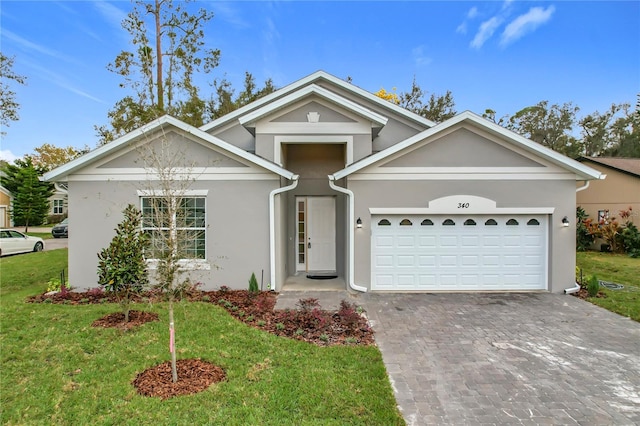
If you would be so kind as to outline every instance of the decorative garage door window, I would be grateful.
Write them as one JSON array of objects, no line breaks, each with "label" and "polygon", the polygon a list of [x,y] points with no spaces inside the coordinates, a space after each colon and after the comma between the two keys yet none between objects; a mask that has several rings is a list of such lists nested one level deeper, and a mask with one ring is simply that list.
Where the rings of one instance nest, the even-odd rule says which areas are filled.
[{"label": "decorative garage door window", "polygon": [[[371,256],[371,290],[410,291],[424,291],[543,290],[547,289],[548,216],[541,214],[484,214],[470,215],[431,215],[372,215]],[[409,222],[420,226],[406,226]]]},{"label": "decorative garage door window", "polygon": [[404,219],[400,222],[400,226],[411,226],[412,224],[412,222],[408,219]]}]

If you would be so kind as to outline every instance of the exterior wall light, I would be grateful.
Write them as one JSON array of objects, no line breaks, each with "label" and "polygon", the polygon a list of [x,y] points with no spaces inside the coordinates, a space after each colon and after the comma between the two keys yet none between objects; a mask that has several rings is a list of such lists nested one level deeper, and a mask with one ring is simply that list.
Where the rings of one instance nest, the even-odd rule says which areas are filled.
[{"label": "exterior wall light", "polygon": [[562,223],[563,227],[569,227],[569,220],[567,216],[566,216],[562,219]]},{"label": "exterior wall light", "polygon": [[358,217],[358,219],[356,221],[356,227],[358,228],[362,228],[363,224],[362,225],[362,221],[360,217]]}]

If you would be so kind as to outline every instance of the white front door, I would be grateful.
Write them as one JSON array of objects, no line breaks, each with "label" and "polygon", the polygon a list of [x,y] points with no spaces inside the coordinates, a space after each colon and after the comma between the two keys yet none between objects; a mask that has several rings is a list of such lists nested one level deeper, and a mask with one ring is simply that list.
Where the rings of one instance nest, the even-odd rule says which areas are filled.
[{"label": "white front door", "polygon": [[336,271],[336,248],[335,209],[335,197],[307,197],[307,222],[306,245],[308,256],[307,271]]}]

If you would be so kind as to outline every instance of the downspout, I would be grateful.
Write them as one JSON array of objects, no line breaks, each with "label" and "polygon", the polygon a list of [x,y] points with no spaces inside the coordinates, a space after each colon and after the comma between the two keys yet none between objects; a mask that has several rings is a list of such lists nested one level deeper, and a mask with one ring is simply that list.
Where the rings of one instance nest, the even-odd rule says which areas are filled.
[{"label": "downspout", "polygon": [[354,281],[354,260],[355,246],[354,241],[355,235],[354,212],[354,195],[352,191],[346,188],[340,187],[334,184],[335,178],[333,175],[329,175],[329,185],[331,189],[346,194],[349,200],[349,212],[348,210],[349,222],[349,275],[348,280],[350,288],[362,292],[367,292],[367,288],[362,286],[356,285]]},{"label": "downspout", "polygon": [[269,199],[269,221],[270,265],[270,290],[275,290],[276,280],[276,271],[275,248],[275,196],[281,193],[295,189],[297,187],[299,180],[299,175],[293,175],[292,178],[293,183],[287,186],[276,189],[270,192]]},{"label": "downspout", "polygon": [[584,185],[580,187],[576,188],[576,193],[586,189],[589,187],[590,183],[590,181],[586,181]]},{"label": "downspout", "polygon": [[[571,294],[579,291],[581,287],[576,281],[574,287],[566,288],[564,291],[565,294]],[[585,181],[585,183],[583,186],[576,188],[576,193],[586,189],[590,186],[590,181]]]}]

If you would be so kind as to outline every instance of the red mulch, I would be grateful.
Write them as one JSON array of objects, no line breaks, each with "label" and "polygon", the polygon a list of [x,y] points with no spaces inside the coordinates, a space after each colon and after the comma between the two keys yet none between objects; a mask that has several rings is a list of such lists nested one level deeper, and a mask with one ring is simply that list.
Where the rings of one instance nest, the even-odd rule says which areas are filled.
[{"label": "red mulch", "polygon": [[148,322],[158,321],[160,316],[156,313],[131,310],[129,313],[129,321],[125,323],[125,315],[121,312],[112,313],[104,316],[96,320],[92,323],[92,327],[117,328],[124,330],[128,330],[136,327]]},{"label": "red mulch", "polygon": [[197,359],[181,359],[176,361],[176,367],[178,379],[174,384],[172,380],[171,363],[172,362],[168,361],[146,370],[138,374],[132,383],[139,393],[144,396],[158,397],[164,400],[175,396],[192,394],[206,390],[212,384],[226,380],[226,375],[223,369],[211,363]]},{"label": "red mulch", "polygon": [[[585,300],[591,297],[591,295],[590,297],[586,288],[581,288],[580,290],[574,293],[571,293],[572,295],[581,299]],[[606,298],[606,294],[604,292],[600,291],[599,291],[597,295],[594,297],[599,298]]]}]

